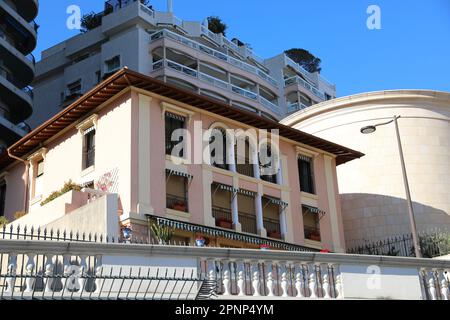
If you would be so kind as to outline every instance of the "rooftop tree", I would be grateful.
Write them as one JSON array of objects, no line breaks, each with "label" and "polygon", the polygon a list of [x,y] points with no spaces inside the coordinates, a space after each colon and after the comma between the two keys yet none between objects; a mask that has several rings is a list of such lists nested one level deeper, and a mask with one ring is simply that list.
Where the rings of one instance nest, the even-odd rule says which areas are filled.
[{"label": "rooftop tree", "polygon": [[306,70],[311,73],[317,72],[321,73],[321,68],[320,66],[321,62],[320,58],[316,57],[308,51],[304,49],[300,48],[293,48],[285,51],[286,55],[294,61],[299,64]]},{"label": "rooftop tree", "polygon": [[211,16],[207,18],[208,22],[208,29],[213,32],[217,34],[223,34],[224,36],[226,35],[226,31],[228,27],[219,17],[215,16]]}]

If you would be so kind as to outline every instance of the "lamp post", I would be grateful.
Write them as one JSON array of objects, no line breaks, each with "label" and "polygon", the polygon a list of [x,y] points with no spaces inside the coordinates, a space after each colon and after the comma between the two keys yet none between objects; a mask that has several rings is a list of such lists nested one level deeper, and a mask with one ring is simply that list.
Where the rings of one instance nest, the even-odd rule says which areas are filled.
[{"label": "lamp post", "polygon": [[399,130],[398,124],[398,120],[401,116],[394,116],[394,118],[387,122],[369,126],[364,127],[360,130],[362,134],[370,134],[375,132],[377,127],[389,124],[394,122],[396,131],[397,141],[399,151],[399,155],[402,169],[403,180],[406,194],[408,210],[412,235],[413,239],[413,243],[416,257],[421,258],[422,257],[421,250],[417,233],[416,225],[413,208],[408,181],[405,164],[403,152]]}]

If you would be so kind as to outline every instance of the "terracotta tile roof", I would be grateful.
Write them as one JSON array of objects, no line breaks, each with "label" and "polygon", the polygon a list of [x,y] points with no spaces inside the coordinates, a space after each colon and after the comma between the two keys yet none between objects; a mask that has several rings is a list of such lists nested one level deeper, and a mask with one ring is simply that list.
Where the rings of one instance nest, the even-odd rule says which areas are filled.
[{"label": "terracotta tile roof", "polygon": [[[128,87],[133,86],[192,106],[261,129],[279,129],[280,136],[287,138],[336,155],[336,160],[338,165],[364,156],[364,154],[281,124],[275,121],[261,117],[252,112],[236,108],[215,99],[203,96],[156,79],[124,68],[113,75],[92,89],[62,111],[44,123],[7,149],[10,154],[20,158],[27,155],[47,140],[90,112],[109,99]],[[6,155],[0,155],[0,168],[4,167],[15,160]]]}]

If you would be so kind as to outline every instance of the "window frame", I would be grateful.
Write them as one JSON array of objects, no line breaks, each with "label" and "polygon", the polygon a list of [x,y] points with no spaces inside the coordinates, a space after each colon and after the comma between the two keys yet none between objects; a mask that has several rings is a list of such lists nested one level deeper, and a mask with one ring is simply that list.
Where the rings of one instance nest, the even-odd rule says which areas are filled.
[{"label": "window frame", "polygon": [[[297,157],[297,164],[299,177],[299,181],[300,191],[303,192],[314,195],[318,194],[317,193],[315,178],[314,161],[314,157],[308,156],[310,155],[305,155],[299,154]],[[305,163],[309,164],[308,172],[307,181],[306,183],[301,183],[304,182],[302,178],[304,177],[303,171],[302,168],[301,163]],[[306,158],[310,158],[308,160],[304,159]],[[305,189],[305,186],[309,186],[307,187]]]},{"label": "window frame", "polygon": [[5,179],[0,179],[0,217],[6,215],[6,198],[7,188],[7,184]]}]

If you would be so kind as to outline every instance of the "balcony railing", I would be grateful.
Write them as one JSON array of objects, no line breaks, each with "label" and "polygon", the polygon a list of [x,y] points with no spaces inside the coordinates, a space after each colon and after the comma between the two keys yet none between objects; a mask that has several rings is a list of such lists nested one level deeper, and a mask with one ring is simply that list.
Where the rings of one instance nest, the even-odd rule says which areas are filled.
[{"label": "balcony railing", "polygon": [[260,100],[261,104],[275,112],[275,113],[279,113],[279,109],[277,105],[266,99],[264,97],[260,96]]},{"label": "balcony railing", "polygon": [[321,241],[320,229],[318,228],[306,226],[304,226],[304,231],[305,239],[307,239],[315,241]]},{"label": "balcony railing", "polygon": [[285,80],[285,85],[288,86],[295,83],[300,85],[302,86],[313,93],[315,95],[320,98],[320,99],[325,100],[325,93],[319,90],[312,85],[307,82],[300,77],[299,76],[295,76]]},{"label": "balcony railing", "polygon": [[265,218],[263,218],[264,228],[265,228],[267,232],[267,236],[271,238],[281,239],[281,234],[280,221],[275,219]]},{"label": "balcony railing", "polygon": [[188,212],[188,201],[186,197],[182,197],[170,194],[166,194],[166,208],[184,212]]},{"label": "balcony railing", "polygon": [[[438,259],[419,259],[413,258],[302,252],[208,247],[152,245],[148,244],[136,245],[124,243],[98,242],[84,242],[73,235],[74,241],[64,241],[58,231],[58,241],[34,237],[23,237],[19,241],[16,236],[11,240],[0,240],[0,271],[2,282],[0,293],[0,300],[163,300],[178,299],[185,300],[199,298],[258,300],[265,299],[279,300],[330,299],[382,299],[439,300],[448,301],[450,297],[450,261]],[[378,266],[377,280],[379,287],[375,289],[366,283],[373,283],[373,272],[367,272],[373,265]],[[107,256],[114,256],[114,263],[103,264]],[[211,292],[206,296],[199,296],[199,291]],[[127,272],[123,272],[124,265],[128,266]],[[162,262],[156,267],[154,261]]]},{"label": "balcony railing", "polygon": [[217,206],[213,206],[212,209],[212,214],[216,221],[216,226],[224,228],[231,229],[233,228],[232,216],[231,209],[219,207]]},{"label": "balcony railing", "polygon": [[[220,60],[228,63],[245,71],[250,72],[258,76],[262,79],[268,82],[273,86],[278,87],[279,85],[277,81],[266,73],[258,68],[221,52],[208,47],[195,41],[172,32],[166,29],[152,34],[151,39],[152,42],[164,37],[166,37],[177,42],[196,50]],[[204,26],[201,30],[205,29],[205,33],[216,42],[219,41],[220,36],[210,31]],[[233,50],[239,50],[239,47],[227,39],[226,44],[232,47],[237,47]]]},{"label": "balcony railing", "polygon": [[250,233],[253,234],[257,234],[256,221],[256,216],[247,213],[239,212],[239,222],[241,225],[242,232]]},{"label": "balcony railing", "polygon": [[279,107],[266,99],[260,96],[256,93],[246,89],[237,86],[207,74],[203,73],[191,68],[171,60],[166,59],[162,59],[153,63],[153,70],[155,71],[160,69],[165,66],[172,69],[191,77],[196,78],[204,82],[221,89],[229,91],[254,101],[260,101],[261,104],[275,113],[280,114]]},{"label": "balcony railing", "polygon": [[240,174],[245,175],[250,177],[254,177],[254,168],[253,164],[245,164],[241,163],[243,164],[236,164],[236,171]]},{"label": "balcony railing", "polygon": [[292,103],[288,105],[288,113],[292,113],[296,112],[300,110],[304,110],[304,109],[308,108],[308,106],[300,102],[295,102],[297,103]]}]

